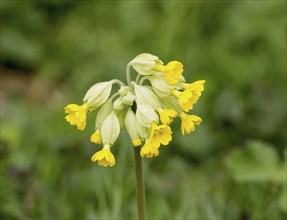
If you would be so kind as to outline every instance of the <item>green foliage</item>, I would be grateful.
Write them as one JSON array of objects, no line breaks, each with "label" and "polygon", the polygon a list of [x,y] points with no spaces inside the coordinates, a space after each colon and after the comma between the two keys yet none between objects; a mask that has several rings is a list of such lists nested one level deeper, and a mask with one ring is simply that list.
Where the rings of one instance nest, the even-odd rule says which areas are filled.
[{"label": "green foliage", "polygon": [[230,153],[225,159],[226,165],[232,174],[235,179],[239,182],[253,182],[257,183],[264,182],[273,182],[277,184],[281,185],[282,189],[279,195],[279,206],[282,210],[287,211],[286,190],[286,164],[280,161],[276,152],[271,146],[262,142],[254,141],[248,144],[245,148],[241,149],[237,149]]},{"label": "green foliage", "polygon": [[[282,1],[206,1],[29,1],[15,1],[1,0],[0,66],[1,70],[1,158],[0,165],[1,195],[0,218],[9,220],[24,219],[81,219],[134,218],[136,212],[132,147],[126,134],[122,134],[112,150],[116,158],[116,165],[113,169],[99,167],[90,162],[90,156],[101,148],[88,141],[94,129],[94,116],[90,114],[86,130],[80,133],[65,122],[63,109],[66,104],[74,102],[79,104],[87,89],[95,83],[117,78],[123,81],[126,63],[139,53],[148,52],[158,55],[165,62],[175,59],[183,62],[185,71],[184,75],[188,81],[206,79],[206,88],[193,113],[203,117],[203,123],[194,133],[184,136],[180,134],[180,121],[176,120],[172,127],[174,131],[172,143],[168,146],[160,148],[160,157],[144,161],[147,209],[148,217],[162,219],[285,219],[286,193],[282,187],[286,180],[286,167],[280,158],[286,146],[286,47],[286,3]],[[252,139],[261,140],[257,142],[248,142],[245,148],[238,147]]]},{"label": "green foliage", "polygon": [[285,164],[280,161],[277,154],[273,147],[262,142],[257,142],[253,141],[255,142],[250,142],[247,146],[242,149],[237,149],[230,153],[225,159],[226,165],[231,171],[237,181],[242,182],[261,182],[268,181],[278,183],[285,183],[286,179]]}]

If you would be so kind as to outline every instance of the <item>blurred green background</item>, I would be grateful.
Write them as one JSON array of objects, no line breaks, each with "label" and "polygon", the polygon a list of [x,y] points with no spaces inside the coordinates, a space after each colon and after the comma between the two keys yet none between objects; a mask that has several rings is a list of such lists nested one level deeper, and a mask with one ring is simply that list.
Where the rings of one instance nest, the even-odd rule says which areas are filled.
[{"label": "blurred green background", "polygon": [[68,1],[13,1],[1,0],[1,164],[1,199],[0,220],[41,219],[132,219],[136,217],[136,203],[134,173],[133,150],[126,132],[122,133],[113,148],[117,163],[114,168],[102,168],[90,161],[92,154],[101,148],[88,141],[93,130],[95,115],[90,114],[86,130],[81,133],[64,120],[64,106],[70,103],[81,103],[86,90],[95,83],[116,78],[125,81],[125,66],[132,58],[141,53],[147,52],[157,55],[165,62],[176,60],[183,62],[185,69],[185,76],[188,81],[206,79],[206,89],[192,113],[202,116],[203,122],[194,133],[184,136],[180,135],[180,121],[176,120],[172,127],[174,131],[173,140],[169,146],[160,148],[160,155],[156,158],[143,160],[146,189],[147,217],[155,219],[231,219],[248,220],[285,219],[286,215],[286,22],[286,1],[280,1]]}]

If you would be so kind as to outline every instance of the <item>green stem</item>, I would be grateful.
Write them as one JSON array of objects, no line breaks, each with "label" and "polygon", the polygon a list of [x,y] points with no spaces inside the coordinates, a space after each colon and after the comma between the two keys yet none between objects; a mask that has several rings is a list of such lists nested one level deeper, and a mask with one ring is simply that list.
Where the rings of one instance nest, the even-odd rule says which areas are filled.
[{"label": "green stem", "polygon": [[113,82],[118,84],[120,86],[125,86],[125,84],[119,80],[115,79],[114,78]]},{"label": "green stem", "polygon": [[136,83],[137,84],[138,84],[140,79],[142,75],[138,74],[135,81]]},{"label": "green stem", "polygon": [[139,85],[142,85],[144,81],[148,79],[149,77],[150,76],[146,76],[142,77],[139,81]]},{"label": "green stem", "polygon": [[120,94],[116,93],[112,95],[108,100],[112,100],[113,99]]},{"label": "green stem", "polygon": [[134,147],[135,168],[136,182],[137,200],[138,219],[140,220],[144,220],[145,218],[145,204],[144,187],[143,176],[142,167],[142,163],[140,153],[140,147]]},{"label": "green stem", "polygon": [[130,78],[130,64],[128,64],[126,68],[126,78],[128,86],[130,86],[131,79]]}]

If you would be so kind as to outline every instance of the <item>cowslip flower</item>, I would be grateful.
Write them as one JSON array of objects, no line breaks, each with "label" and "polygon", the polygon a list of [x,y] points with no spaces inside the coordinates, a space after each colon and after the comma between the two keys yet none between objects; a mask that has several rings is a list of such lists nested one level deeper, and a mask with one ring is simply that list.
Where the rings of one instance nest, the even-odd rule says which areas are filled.
[{"label": "cowslip flower", "polygon": [[175,61],[171,61],[166,65],[160,64],[156,64],[153,69],[163,73],[166,80],[169,84],[173,84],[178,83],[179,80],[181,79],[183,71],[183,66],[181,62]]},{"label": "cowslip flower", "polygon": [[65,107],[65,113],[69,114],[64,118],[72,125],[76,125],[79,130],[84,130],[86,126],[86,115],[89,109],[89,105],[88,103],[84,103],[84,104],[80,106],[75,104],[70,104]]},{"label": "cowslip flower", "polygon": [[120,132],[120,124],[117,116],[114,110],[107,116],[107,117],[104,121],[101,128],[101,137],[103,144],[104,145],[102,150],[94,154],[91,159],[94,162],[98,161],[98,164],[102,166],[114,166],[115,164],[115,159],[113,154],[111,153],[110,148],[116,140]]},{"label": "cowslip flower", "polygon": [[180,115],[181,121],[181,131],[184,136],[185,132],[187,134],[195,130],[195,126],[200,125],[202,121],[203,120],[199,117],[195,115],[189,115],[183,112],[182,111]]},{"label": "cowslip flower", "polygon": [[144,75],[152,75],[163,76],[168,83],[171,84],[175,84],[179,82],[182,79],[183,67],[182,63],[178,61],[172,61],[165,65],[163,63],[158,57],[151,54],[145,53],[139,55],[131,61],[128,65],[129,66],[133,66],[133,67],[139,74]]},{"label": "cowslip flower", "polygon": [[91,135],[90,140],[92,142],[96,144],[100,144],[102,143],[101,132],[101,127],[104,121],[111,112],[112,112],[113,108],[112,103],[111,101],[108,101],[102,105],[99,110],[97,114],[96,120],[95,123],[95,132]]},{"label": "cowslip flower", "polygon": [[183,91],[179,91],[175,89],[173,91],[172,89],[172,94],[179,99],[178,100],[178,101],[180,105],[185,112],[187,112],[192,109],[194,105],[199,99],[204,89],[204,85],[205,81],[203,80],[199,80],[201,81],[197,81],[191,84],[181,83],[180,84],[184,89]]},{"label": "cowslip flower", "polygon": [[157,148],[159,148],[160,144],[167,145],[172,139],[172,133],[171,128],[167,125],[159,125],[153,122],[151,125],[150,140],[151,145]]},{"label": "cowslip flower", "polygon": [[155,156],[156,158],[159,154],[159,152],[158,148],[151,144],[149,139],[147,139],[144,145],[141,149],[140,153],[142,157],[144,157],[151,158]]},{"label": "cowslip flower", "polygon": [[[126,129],[129,136],[134,147],[140,148],[140,156],[149,158],[156,157],[160,154],[160,145],[167,146],[172,140],[172,131],[170,124],[178,117],[181,121],[181,132],[183,135],[193,132],[197,126],[201,124],[202,120],[199,116],[188,114],[200,98],[204,89],[205,80],[199,80],[192,83],[188,83],[183,76],[183,64],[178,61],[171,61],[166,64],[156,56],[148,53],[144,53],[137,56],[128,63],[126,70],[127,80],[126,84],[116,79],[105,82],[96,83],[88,90],[83,99],[83,105],[70,104],[65,107],[66,119],[71,125],[75,125],[79,130],[83,131],[86,126],[86,121],[88,113],[96,112],[95,128],[90,137],[90,141],[97,145],[103,145],[102,149],[95,153],[91,158],[92,162],[96,162],[101,166],[113,166],[117,163],[111,150],[118,137],[121,130]],[[130,71],[132,67],[137,73],[135,80],[131,80]],[[120,88],[111,95],[112,89],[116,83]]]},{"label": "cowslip flower", "polygon": [[172,120],[177,117],[177,112],[175,110],[171,109],[162,109],[162,108],[158,110],[159,116],[160,116],[160,120],[162,123],[163,124],[170,124],[174,121]]}]

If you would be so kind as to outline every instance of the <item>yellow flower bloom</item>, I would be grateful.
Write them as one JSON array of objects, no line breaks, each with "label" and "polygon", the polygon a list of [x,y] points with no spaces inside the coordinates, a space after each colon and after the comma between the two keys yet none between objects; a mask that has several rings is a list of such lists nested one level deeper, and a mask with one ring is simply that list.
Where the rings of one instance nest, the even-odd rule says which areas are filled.
[{"label": "yellow flower bloom", "polygon": [[95,129],[97,130],[91,135],[90,140],[92,142],[96,144],[101,144],[102,143],[101,134],[99,129]]},{"label": "yellow flower bloom", "polygon": [[187,134],[195,130],[195,126],[201,124],[202,120],[201,118],[195,115],[188,115],[183,112],[180,114],[181,120],[181,131],[184,136],[185,132]]},{"label": "yellow flower bloom", "polygon": [[72,125],[76,125],[79,130],[84,130],[86,126],[86,115],[89,109],[89,107],[88,103],[84,103],[84,104],[80,106],[75,104],[70,104],[65,107],[65,113],[69,114],[64,118]]},{"label": "yellow flower bloom", "polygon": [[192,109],[194,104],[196,104],[200,96],[202,91],[200,86],[195,86],[192,88],[188,88],[181,92],[177,90],[172,90],[172,94],[176,96],[180,105],[185,112],[187,112]]},{"label": "yellow flower bloom", "polygon": [[159,155],[159,152],[158,147],[154,147],[150,142],[149,139],[147,139],[144,146],[141,149],[140,153],[142,157],[152,158],[154,155],[155,157]]},{"label": "yellow flower bloom", "polygon": [[160,144],[167,145],[172,139],[172,133],[171,128],[167,125],[158,125],[154,122],[152,122],[151,125],[151,130],[149,138],[150,139],[150,143],[153,147],[158,148],[159,148]]},{"label": "yellow flower bloom", "polygon": [[155,70],[163,73],[167,82],[170,84],[174,84],[178,83],[178,82],[182,77],[183,70],[183,66],[181,62],[176,61],[172,61],[165,65],[160,64],[160,63],[155,65],[153,69]]},{"label": "yellow flower bloom", "polygon": [[195,101],[193,100],[192,99],[193,95],[192,91],[191,91],[187,89],[182,92],[181,92],[177,90],[172,90],[172,94],[176,96],[178,98],[178,102],[183,110],[187,112],[188,111],[193,107],[193,104],[191,104]]},{"label": "yellow flower bloom", "polygon": [[101,151],[96,152],[91,158],[92,162],[94,162],[98,161],[98,165],[106,167],[109,166],[111,167],[115,165],[115,158],[113,154],[111,153],[110,149],[110,145],[106,144]]},{"label": "yellow flower bloom", "polygon": [[169,124],[173,122],[173,118],[176,118],[177,116],[177,112],[175,110],[169,109],[161,109],[157,112],[159,112],[161,122],[164,124]]}]

